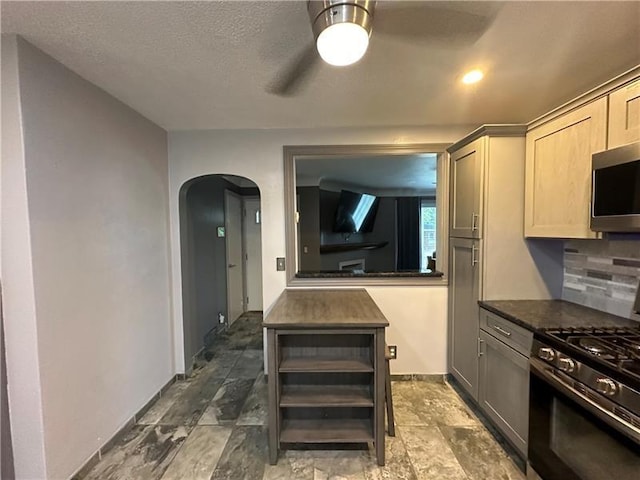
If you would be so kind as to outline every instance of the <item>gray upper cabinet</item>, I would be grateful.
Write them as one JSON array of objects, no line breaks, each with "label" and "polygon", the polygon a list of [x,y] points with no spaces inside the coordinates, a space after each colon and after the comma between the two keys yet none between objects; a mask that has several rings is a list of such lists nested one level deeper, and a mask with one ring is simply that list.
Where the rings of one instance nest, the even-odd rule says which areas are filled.
[{"label": "gray upper cabinet", "polygon": [[478,304],[480,279],[479,256],[479,249],[480,241],[472,239],[450,238],[450,263],[449,267],[451,274],[449,300],[450,324],[450,371],[467,392],[476,400],[478,393],[478,336],[479,330],[478,313],[479,309]]},{"label": "gray upper cabinet", "polygon": [[[488,125],[480,128],[450,147],[450,238],[482,238],[477,255],[480,279],[477,300],[489,299],[493,300],[522,298],[543,299],[552,297],[543,275],[562,275],[561,252],[551,252],[552,245],[529,245],[523,234],[525,174],[525,125]],[[536,257],[557,258],[557,265],[544,264],[545,270],[541,272]],[[450,283],[455,286],[454,271],[450,268]]]},{"label": "gray upper cabinet", "polygon": [[451,209],[450,236],[466,238],[481,238],[482,204],[482,174],[485,138],[479,138],[451,154],[451,199],[450,203]]},{"label": "gray upper cabinet", "polygon": [[[523,234],[524,202],[525,126],[520,125],[483,126],[449,148],[451,173],[449,297],[449,372],[474,399],[478,400],[478,377],[479,313],[478,300],[525,299],[544,299],[552,296],[534,257],[538,253],[527,244]],[[544,274],[562,275],[561,251],[554,265],[545,264]],[[541,257],[552,258],[546,247],[539,247]]]}]

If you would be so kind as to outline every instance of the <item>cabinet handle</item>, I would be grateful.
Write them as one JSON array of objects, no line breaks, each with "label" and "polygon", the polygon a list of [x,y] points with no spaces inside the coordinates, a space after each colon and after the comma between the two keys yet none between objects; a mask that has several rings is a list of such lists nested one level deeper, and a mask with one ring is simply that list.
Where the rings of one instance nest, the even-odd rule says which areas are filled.
[{"label": "cabinet handle", "polygon": [[507,337],[510,337],[512,333],[504,329],[499,326],[495,325],[491,325],[492,328],[497,331],[503,335]]},{"label": "cabinet handle", "polygon": [[472,252],[471,261],[471,266],[474,267],[479,261],[477,257],[476,258],[477,247],[474,245],[472,245],[471,254]]},{"label": "cabinet handle", "polygon": [[471,230],[472,232],[478,230],[477,220],[479,216],[477,213],[472,213],[472,217]]},{"label": "cabinet handle", "polygon": [[478,338],[478,347],[477,345],[478,351],[478,357],[480,357],[483,355],[482,346],[482,345],[484,342],[485,341],[480,338]]}]

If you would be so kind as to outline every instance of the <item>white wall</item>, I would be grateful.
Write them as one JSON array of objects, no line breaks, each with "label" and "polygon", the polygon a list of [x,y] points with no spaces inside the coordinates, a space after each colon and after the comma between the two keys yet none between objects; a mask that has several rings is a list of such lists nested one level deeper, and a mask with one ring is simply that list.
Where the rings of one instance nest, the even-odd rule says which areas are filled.
[{"label": "white wall", "polygon": [[[171,378],[174,372],[170,312],[168,221],[168,184],[166,132],[22,40],[18,39],[19,82],[25,165],[19,165],[19,155],[9,161],[25,177],[28,214],[24,209],[24,191],[8,219],[3,216],[3,232],[20,227],[23,245],[3,243],[2,278],[7,279],[6,300],[7,359],[17,478],[65,478],[71,475]],[[16,281],[6,263],[19,252],[21,263],[15,268],[29,288],[29,246],[32,259],[32,287],[18,293],[9,284]],[[36,388],[31,392],[23,392],[20,384]]]},{"label": "white wall", "polygon": [[448,288],[445,286],[415,287],[368,287],[367,291],[390,322],[386,335],[387,344],[398,346],[397,359],[390,362],[391,374],[415,373],[426,374],[440,374],[447,373],[447,312]]},{"label": "white wall", "polygon": [[1,246],[0,263],[3,288],[3,306],[9,403],[16,474],[18,478],[38,479],[45,478],[45,460],[39,354],[37,347],[37,332],[31,248],[31,236],[27,210],[27,190],[22,121],[19,98],[18,55],[16,38],[3,36],[1,56],[2,112],[2,175]]},{"label": "white wall", "polygon": [[[169,137],[169,168],[173,289],[175,359],[177,371],[184,371],[183,355],[180,250],[178,195],[181,185],[192,178],[207,174],[233,174],[249,178],[260,187],[263,219],[262,227],[263,303],[266,312],[286,286],[285,272],[276,272],[275,257],[285,256],[285,245],[283,145],[346,144],[386,144],[445,143],[457,141],[474,128],[466,126],[457,128],[400,128],[264,130],[230,130],[170,132]],[[446,373],[446,287],[411,287],[389,286],[368,289],[390,322],[388,342],[398,344],[399,356],[392,364],[392,373]]]}]

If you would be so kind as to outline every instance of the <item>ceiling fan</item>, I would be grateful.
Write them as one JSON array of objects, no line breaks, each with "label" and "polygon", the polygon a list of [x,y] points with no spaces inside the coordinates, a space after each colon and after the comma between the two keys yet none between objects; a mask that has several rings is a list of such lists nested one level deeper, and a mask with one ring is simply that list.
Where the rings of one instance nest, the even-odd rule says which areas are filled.
[{"label": "ceiling fan", "polygon": [[[308,0],[307,8],[315,41],[310,41],[278,72],[275,78],[267,87],[267,92],[281,96],[293,96],[322,64],[321,59],[331,65],[344,66],[358,61],[366,52],[369,37],[372,33],[390,36],[410,42],[424,42],[445,44],[449,46],[462,46],[474,43],[490,27],[499,7],[495,2],[391,1],[353,0]],[[340,37],[340,33],[352,33],[351,38],[347,35]],[[332,62],[331,53],[338,54]]]}]

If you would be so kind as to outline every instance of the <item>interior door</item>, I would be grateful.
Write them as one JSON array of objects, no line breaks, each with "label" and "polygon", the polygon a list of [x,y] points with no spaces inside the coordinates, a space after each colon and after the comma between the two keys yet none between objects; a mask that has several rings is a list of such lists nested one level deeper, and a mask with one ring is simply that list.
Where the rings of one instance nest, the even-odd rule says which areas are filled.
[{"label": "interior door", "polygon": [[227,315],[229,326],[245,311],[243,280],[244,276],[243,273],[244,267],[242,247],[242,200],[240,196],[229,190],[225,190],[225,235],[227,270]]},{"label": "interior door", "polygon": [[261,224],[262,222],[259,198],[244,198],[244,218],[243,227],[245,256],[244,254],[245,268],[245,273],[246,309],[251,311],[262,310],[262,287],[261,242]]}]

